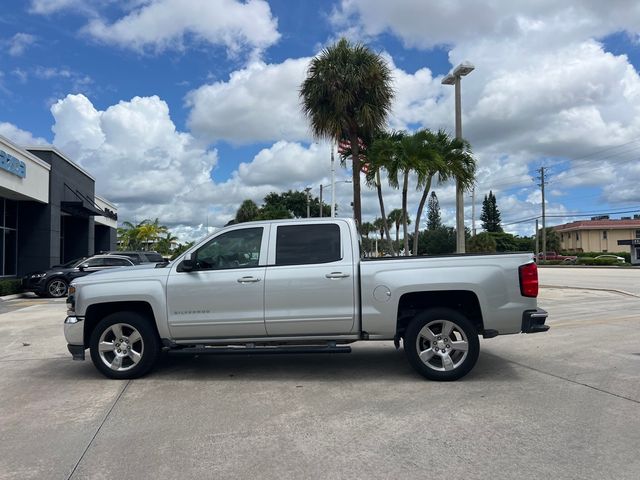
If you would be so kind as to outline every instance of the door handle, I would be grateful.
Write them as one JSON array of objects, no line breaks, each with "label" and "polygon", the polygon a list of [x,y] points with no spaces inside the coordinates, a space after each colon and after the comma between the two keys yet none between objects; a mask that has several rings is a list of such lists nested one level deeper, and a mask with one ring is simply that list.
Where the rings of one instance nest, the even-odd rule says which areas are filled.
[{"label": "door handle", "polygon": [[337,279],[346,278],[350,276],[348,273],[336,272],[332,272],[330,273],[325,275],[326,278],[331,279]]},{"label": "door handle", "polygon": [[247,283],[253,283],[258,282],[262,279],[256,277],[250,276],[246,276],[237,279],[237,282],[242,284]]}]

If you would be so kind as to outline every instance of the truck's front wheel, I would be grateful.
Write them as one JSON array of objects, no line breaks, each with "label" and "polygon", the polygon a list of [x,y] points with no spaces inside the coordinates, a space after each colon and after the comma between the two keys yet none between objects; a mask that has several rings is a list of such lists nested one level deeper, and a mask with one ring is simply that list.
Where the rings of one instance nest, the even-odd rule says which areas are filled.
[{"label": "truck's front wheel", "polygon": [[471,322],[463,315],[453,310],[444,308],[437,308],[428,310],[416,316],[408,326],[404,336],[404,347],[408,360],[415,370],[428,379],[439,381],[450,381],[459,379],[468,373],[476,363],[479,353],[479,343],[477,330]]},{"label": "truck's front wheel", "polygon": [[148,319],[135,312],[116,312],[105,317],[97,324],[91,335],[90,344],[90,351],[92,360],[97,369],[107,377],[117,379],[129,379],[142,376],[152,368],[158,356],[160,345],[157,335]]}]

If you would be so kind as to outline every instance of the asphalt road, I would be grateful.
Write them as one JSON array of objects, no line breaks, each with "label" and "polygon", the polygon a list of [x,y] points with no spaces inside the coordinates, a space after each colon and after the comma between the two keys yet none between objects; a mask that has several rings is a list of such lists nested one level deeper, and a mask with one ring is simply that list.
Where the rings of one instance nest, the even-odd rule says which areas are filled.
[{"label": "asphalt road", "polygon": [[66,352],[62,329],[65,307],[61,301],[14,301],[0,317],[0,479],[205,478],[340,478],[593,479],[612,478],[638,480],[640,473],[640,299],[612,292],[549,288],[542,290],[539,303],[550,312],[552,329],[547,334],[506,336],[482,341],[482,352],[476,369],[461,381],[446,384],[425,381],[410,369],[401,350],[397,352],[389,342],[356,344],[350,355],[165,358],[151,376],[133,381],[105,380],[89,362],[74,362]]},{"label": "asphalt road", "polygon": [[640,268],[635,267],[619,268],[604,267],[596,268],[570,267],[543,267],[539,269],[540,281],[542,285],[569,286],[573,287],[596,288],[617,290],[631,293],[640,297]]}]

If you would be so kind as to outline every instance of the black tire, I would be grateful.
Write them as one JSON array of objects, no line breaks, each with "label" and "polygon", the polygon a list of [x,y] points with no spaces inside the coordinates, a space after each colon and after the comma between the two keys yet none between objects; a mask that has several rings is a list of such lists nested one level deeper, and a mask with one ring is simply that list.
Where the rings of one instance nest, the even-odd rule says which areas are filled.
[{"label": "black tire", "polygon": [[54,298],[61,298],[67,295],[68,291],[68,283],[62,278],[57,277],[52,279],[47,282],[45,294],[49,297]]},{"label": "black tire", "polygon": [[[404,349],[410,364],[419,373],[428,379],[438,381],[453,381],[461,378],[471,371],[477,361],[479,354],[479,342],[477,329],[465,316],[453,310],[445,308],[434,308],[418,314],[410,323],[405,332],[403,340]],[[442,334],[445,326],[450,326],[454,324],[449,334]],[[420,351],[427,360],[423,361],[420,356]],[[434,334],[432,341],[427,340]],[[463,351],[466,343],[467,350]],[[439,330],[438,325],[444,327]]]},{"label": "black tire", "polygon": [[[106,377],[114,379],[131,379],[143,376],[152,369],[158,357],[160,349],[160,341],[151,319],[135,312],[125,311],[111,314],[102,319],[93,330],[90,340],[90,354],[95,367]],[[105,345],[113,345],[113,349],[100,352],[100,346],[101,338]],[[122,338],[118,339],[114,334],[119,329]],[[116,350],[121,344],[123,350]],[[120,358],[118,365],[116,357]],[[109,361],[115,367],[108,365]],[[120,340],[126,341],[120,344]],[[133,334],[137,331],[138,335]]]}]

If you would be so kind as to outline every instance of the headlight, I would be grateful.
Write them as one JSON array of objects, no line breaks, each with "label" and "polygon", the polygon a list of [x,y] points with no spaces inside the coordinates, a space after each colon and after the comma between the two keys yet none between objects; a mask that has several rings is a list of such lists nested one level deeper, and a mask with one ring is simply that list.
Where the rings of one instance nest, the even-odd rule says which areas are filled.
[{"label": "headlight", "polygon": [[37,274],[33,274],[32,273],[31,278],[41,278],[46,276],[46,273],[35,273]]}]

